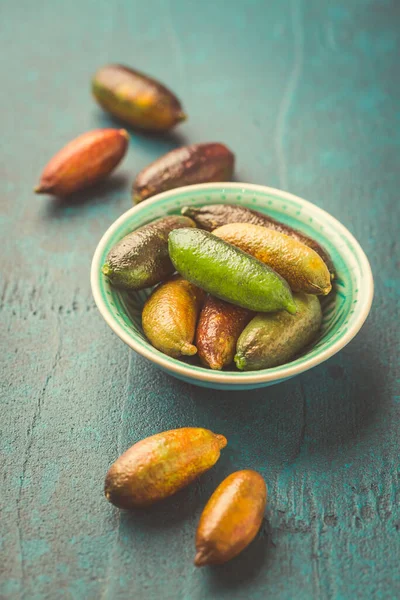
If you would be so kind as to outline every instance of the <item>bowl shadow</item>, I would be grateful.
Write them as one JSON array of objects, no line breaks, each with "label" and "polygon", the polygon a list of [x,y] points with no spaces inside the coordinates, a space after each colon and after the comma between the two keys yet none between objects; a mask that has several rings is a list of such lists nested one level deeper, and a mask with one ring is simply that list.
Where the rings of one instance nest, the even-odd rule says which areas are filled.
[{"label": "bowl shadow", "polygon": [[[384,417],[387,399],[381,391],[384,387],[384,373],[378,353],[373,348],[373,331],[366,327],[352,343],[328,361],[294,378],[273,386],[255,390],[235,391],[223,391],[199,387],[175,379],[171,406],[166,405],[166,424],[176,427],[197,424],[192,422],[186,423],[181,417],[190,411],[200,425],[227,435],[232,464],[242,469],[250,464],[249,457],[260,462],[271,462],[277,464],[293,463],[307,448],[307,453],[330,459],[339,454],[344,455],[353,448],[355,442],[368,435],[371,428]],[[167,373],[154,374],[159,380],[160,389],[170,386]],[[251,450],[243,456],[241,445],[245,439],[251,439]],[[159,370],[149,365],[148,369]]]}]

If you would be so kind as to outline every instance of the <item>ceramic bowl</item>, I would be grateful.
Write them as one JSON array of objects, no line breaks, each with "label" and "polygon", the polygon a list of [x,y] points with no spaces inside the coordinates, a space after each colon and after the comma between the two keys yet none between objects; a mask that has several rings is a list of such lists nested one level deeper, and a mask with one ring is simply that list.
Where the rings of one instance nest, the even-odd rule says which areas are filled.
[{"label": "ceramic bowl", "polygon": [[[110,226],[99,242],[92,261],[91,282],[94,298],[101,315],[114,332],[131,348],[171,375],[195,385],[219,389],[239,390],[256,388],[278,383],[295,376],[327,360],[349,343],[361,328],[369,313],[373,295],[373,279],[368,259],[358,243],[349,231],[331,215],[309,202],[286,192],[262,186],[243,183],[212,183],[184,187],[160,194],[128,210]],[[214,371],[205,368],[192,359],[183,361],[169,357],[152,347],[145,337],[141,327],[141,310],[150,290],[128,293],[115,290],[102,273],[101,268],[111,247],[130,232],[157,218],[172,214],[178,214],[183,206],[213,204],[220,203],[240,204],[267,214],[303,232],[317,240],[329,253],[335,266],[336,274],[332,293],[321,301],[323,316],[321,331],[313,346],[294,360],[278,367],[252,372],[241,372],[234,370]]]}]

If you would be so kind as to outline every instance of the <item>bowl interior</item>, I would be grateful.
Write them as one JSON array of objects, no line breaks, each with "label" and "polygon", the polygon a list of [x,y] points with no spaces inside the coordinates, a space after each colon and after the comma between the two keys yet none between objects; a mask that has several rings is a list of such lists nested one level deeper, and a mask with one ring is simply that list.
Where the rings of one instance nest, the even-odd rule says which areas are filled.
[{"label": "bowl interior", "polygon": [[[310,367],[324,359],[316,361],[312,359],[325,353],[329,356],[335,343],[356,325],[357,313],[361,310],[368,312],[368,296],[365,287],[371,279],[368,262],[358,244],[345,228],[331,216],[315,206],[288,193],[257,186],[243,186],[239,184],[209,184],[205,186],[195,186],[178,189],[141,204],[136,209],[124,214],[108,231],[100,244],[101,249],[98,258],[98,286],[103,308],[107,311],[109,324],[118,326],[129,338],[135,342],[135,349],[148,356],[149,349],[153,356],[162,357],[163,367],[175,370],[178,364],[190,376],[223,380],[228,376],[234,376],[238,381],[268,373],[273,378],[278,380]],[[113,245],[130,232],[157,218],[172,214],[179,214],[182,206],[213,204],[218,203],[237,203],[267,214],[308,234],[326,248],[332,258],[336,272],[333,292],[326,298],[321,298],[323,321],[319,337],[309,349],[290,363],[271,369],[249,373],[236,371],[213,372],[201,366],[196,357],[183,361],[168,357],[152,347],[144,336],[141,325],[141,312],[143,305],[151,290],[127,293],[115,290],[101,273],[100,266],[105,262],[107,254]],[[289,365],[298,369],[287,371]]]}]

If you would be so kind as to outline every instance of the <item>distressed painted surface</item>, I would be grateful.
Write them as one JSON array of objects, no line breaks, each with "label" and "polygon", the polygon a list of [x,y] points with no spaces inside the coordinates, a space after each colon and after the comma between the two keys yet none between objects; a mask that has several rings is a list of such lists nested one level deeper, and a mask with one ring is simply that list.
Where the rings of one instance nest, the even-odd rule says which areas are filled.
[{"label": "distressed painted surface", "polygon": [[[1,423],[2,479],[1,598],[123,599],[128,598],[199,600],[206,598],[298,599],[397,598],[400,594],[398,559],[400,533],[398,343],[399,337],[398,230],[399,158],[400,142],[398,57],[400,37],[398,0],[299,0],[191,3],[180,0],[39,2],[3,0],[0,7],[2,116],[0,177],[2,261],[1,270]],[[233,394],[196,388],[168,377],[126,348],[99,317],[91,298],[88,275],[91,257],[99,237],[110,223],[130,206],[130,184],[137,171],[165,151],[182,143],[219,140],[236,150],[238,179],[284,188],[317,203],[341,220],[357,237],[371,259],[377,293],[370,319],[354,342],[327,363],[284,384],[258,391]],[[130,153],[117,175],[101,188],[86,194],[81,205],[34,197],[31,191],[46,160],[68,140],[87,129],[111,124],[93,103],[88,92],[89,77],[98,66],[109,61],[127,62],[165,80],[182,99],[191,119],[168,138],[132,136]],[[218,465],[197,484],[167,502],[145,513],[121,514],[102,498],[103,475],[118,454],[139,439],[164,429],[191,425],[210,427],[225,434],[230,442]],[[257,468],[267,479],[270,495],[264,532],[247,552],[222,568],[194,570],[194,530],[202,507],[215,487],[232,469]]]}]

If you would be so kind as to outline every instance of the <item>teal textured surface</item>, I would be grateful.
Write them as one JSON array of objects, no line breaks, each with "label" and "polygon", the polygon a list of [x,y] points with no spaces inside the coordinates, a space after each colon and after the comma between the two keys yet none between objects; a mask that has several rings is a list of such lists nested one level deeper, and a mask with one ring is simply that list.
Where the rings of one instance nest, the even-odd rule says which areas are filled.
[{"label": "teal textured surface", "polygon": [[[398,0],[262,0],[185,2],[181,0],[53,1],[3,0],[0,7],[2,156],[0,182],[2,259],[0,300],[2,328],[0,378],[2,405],[0,444],[2,461],[0,595],[1,599],[124,599],[129,598],[185,600],[222,599],[287,600],[371,598],[388,600],[400,596],[398,560],[400,541],[398,341],[399,337],[399,152],[400,146],[398,57],[400,41]],[[173,379],[128,349],[103,322],[92,300],[89,278],[91,256],[101,235],[116,218],[131,206],[130,185],[137,172],[153,159],[180,144],[213,140],[225,142],[237,154],[237,179],[285,189],[310,200],[334,215],[356,236],[370,260],[377,288],[371,315],[357,338],[328,362],[290,381],[255,392],[229,392],[201,389]],[[32,190],[46,161],[67,141],[86,130],[113,123],[91,100],[88,81],[98,65],[120,61],[135,66],[164,81],[181,99],[190,119],[167,138],[132,134],[129,154],[117,173],[100,188],[84,194],[80,204],[33,196]],[[197,483],[165,503],[143,513],[120,513],[103,499],[103,479],[108,467],[123,450],[139,439],[165,429],[193,425],[209,427],[229,438],[219,464]],[[197,570],[193,567],[195,525],[209,496],[226,474],[249,466],[262,472],[270,492],[263,532],[244,554],[221,568]]]}]

